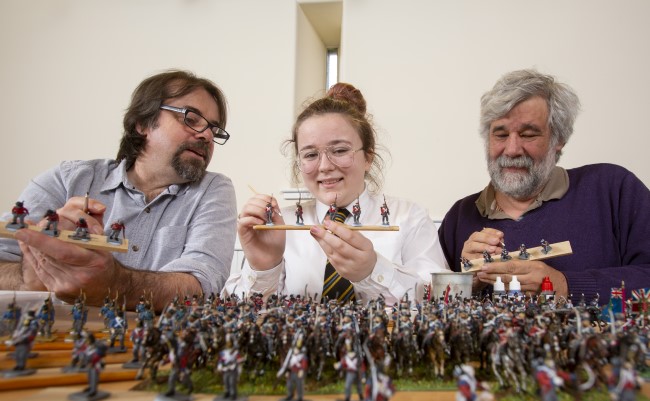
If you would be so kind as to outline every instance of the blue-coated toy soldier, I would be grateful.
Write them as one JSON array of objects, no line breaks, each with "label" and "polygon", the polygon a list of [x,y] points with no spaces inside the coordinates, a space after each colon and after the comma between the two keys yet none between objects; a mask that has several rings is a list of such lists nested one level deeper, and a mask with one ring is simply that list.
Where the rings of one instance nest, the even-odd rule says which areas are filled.
[{"label": "blue-coated toy soldier", "polygon": [[39,330],[40,335],[50,339],[52,332],[52,328],[54,321],[55,316],[55,312],[53,304],[51,298],[47,297],[49,298],[45,299],[37,315]]},{"label": "blue-coated toy soldier", "polygon": [[81,297],[77,297],[70,313],[73,319],[72,332],[75,333],[79,333],[82,331],[85,324],[87,320],[88,310],[83,301]]},{"label": "blue-coated toy soldier", "polygon": [[3,313],[2,320],[2,331],[0,334],[5,334],[12,333],[17,327],[20,321],[21,313],[21,307],[17,306],[15,300],[7,305],[7,310]]}]

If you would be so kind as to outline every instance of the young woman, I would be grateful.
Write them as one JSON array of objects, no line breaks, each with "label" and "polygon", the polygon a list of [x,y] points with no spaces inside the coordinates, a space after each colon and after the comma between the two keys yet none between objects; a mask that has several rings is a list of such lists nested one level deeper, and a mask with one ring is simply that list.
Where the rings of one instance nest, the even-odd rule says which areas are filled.
[{"label": "young woman", "polygon": [[[313,225],[309,231],[291,230],[254,230],[253,226],[267,223],[265,208],[269,201],[277,211],[277,202],[268,195],[258,194],[246,203],[238,217],[238,232],[246,260],[241,273],[230,276],[223,291],[227,294],[262,292],[265,297],[274,294],[321,296],[347,301],[354,298],[365,301],[383,296],[390,305],[408,294],[412,300],[431,281],[431,272],[448,270],[438,239],[436,229],[426,210],[407,200],[384,196],[380,193],[383,160],[377,152],[376,135],[366,113],[366,104],[361,92],[350,84],[338,83],[331,88],[324,97],[313,102],[300,114],[293,128],[292,137],[285,144],[294,159],[294,176],[297,182],[301,180],[316,200],[302,203],[304,225]],[[382,224],[381,206],[388,206],[390,225],[399,226],[399,231],[352,231],[345,224],[330,220],[329,209],[333,204],[348,211],[347,221],[351,225],[353,205],[358,202],[361,209],[360,223],[365,226]],[[287,207],[272,216],[274,225],[286,224],[283,216],[292,221],[295,207]],[[346,279],[353,285],[348,291],[339,287]],[[326,288],[334,283],[336,290]]]}]

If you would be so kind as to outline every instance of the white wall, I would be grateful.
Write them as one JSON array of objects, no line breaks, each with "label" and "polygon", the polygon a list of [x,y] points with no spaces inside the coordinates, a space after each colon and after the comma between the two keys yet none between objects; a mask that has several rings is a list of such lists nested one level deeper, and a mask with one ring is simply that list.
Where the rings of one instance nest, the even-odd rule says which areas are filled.
[{"label": "white wall", "polygon": [[[240,207],[251,195],[248,184],[260,192],[277,193],[290,185],[287,161],[278,153],[281,142],[289,136],[298,97],[311,96],[324,81],[315,82],[321,72],[310,66],[320,47],[293,0],[114,0],[4,0],[0,2],[0,104],[3,190],[0,194],[0,210],[9,210],[30,177],[62,160],[114,157],[120,139],[122,115],[133,89],[145,77],[170,67],[185,68],[212,79],[224,89],[230,104],[228,130],[233,137],[226,146],[217,148],[210,170],[224,172],[234,180]],[[546,1],[494,0],[422,1],[413,0],[344,0],[341,57],[341,79],[357,85],[365,94],[383,143],[391,150],[393,162],[387,172],[386,192],[414,199],[427,207],[433,218],[441,218],[456,199],[481,189],[487,182],[483,152],[477,132],[479,98],[505,71],[533,67],[556,75],[577,89],[584,108],[561,163],[567,167],[597,162],[614,162],[628,167],[649,185],[650,175],[646,154],[650,144],[644,118],[650,105],[646,94],[650,88],[649,2],[642,0],[610,1],[602,0]]]},{"label": "white wall", "polygon": [[490,0],[436,1],[420,0],[354,0],[344,2],[342,37],[341,80],[355,83],[366,95],[369,108],[392,154],[393,164],[387,175],[385,192],[413,199],[427,206],[432,217],[441,218],[454,201],[482,189],[488,182],[482,143],[478,135],[479,99],[503,73],[517,69],[533,67],[556,76],[573,87],[581,98],[583,111],[578,118],[573,137],[565,148],[560,164],[568,168],[599,161],[621,164],[634,172],[650,186],[650,166],[647,155],[650,143],[645,117],[650,109],[650,45],[649,2],[644,0],[611,1],[603,0],[550,1]]},{"label": "white wall", "polygon": [[281,141],[287,137],[294,118],[295,37],[296,5],[294,0],[165,0],[118,0],[109,2],[96,0],[2,0],[0,4],[0,89],[1,148],[0,168],[3,172],[3,190],[0,194],[0,212],[9,210],[30,178],[62,160],[114,157],[121,137],[123,113],[137,84],[147,76],[171,68],[189,69],[214,81],[225,91],[230,107],[227,130],[231,133],[231,139],[225,146],[216,148],[210,170],[223,172],[235,181],[239,205],[250,197],[249,184],[260,191],[270,192],[285,188],[288,175],[278,151]]}]

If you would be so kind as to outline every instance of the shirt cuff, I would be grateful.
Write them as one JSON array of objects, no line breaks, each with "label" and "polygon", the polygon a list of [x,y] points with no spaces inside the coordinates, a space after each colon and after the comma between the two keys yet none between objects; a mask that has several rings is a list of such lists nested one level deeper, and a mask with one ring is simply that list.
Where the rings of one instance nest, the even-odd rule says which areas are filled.
[{"label": "shirt cuff", "polygon": [[397,273],[395,264],[377,252],[377,261],[373,270],[369,276],[362,280],[357,282],[352,282],[356,292],[360,295],[363,300],[377,299],[381,294],[385,297],[387,302],[390,303],[400,299],[410,289],[403,281],[398,279],[400,275]]},{"label": "shirt cuff", "polygon": [[277,293],[280,280],[283,276],[285,271],[285,261],[284,259],[277,265],[269,270],[259,271],[253,269],[246,263],[241,272],[241,284],[243,288],[247,289],[247,292],[255,292],[262,293],[265,297],[272,294]]}]

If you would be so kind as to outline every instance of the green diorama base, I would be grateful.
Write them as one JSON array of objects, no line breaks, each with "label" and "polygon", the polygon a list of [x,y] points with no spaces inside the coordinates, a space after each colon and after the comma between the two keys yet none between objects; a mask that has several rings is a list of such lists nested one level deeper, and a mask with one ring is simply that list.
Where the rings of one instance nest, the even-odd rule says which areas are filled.
[{"label": "green diorama base", "polygon": [[[430,372],[423,369],[416,370],[411,374],[404,374],[400,377],[392,376],[395,387],[397,392],[439,391],[444,392],[455,392],[457,388],[456,381],[452,379],[451,367],[447,366],[448,371],[444,379],[432,378]],[[238,392],[241,397],[278,395],[278,400],[286,396],[286,382],[284,378],[276,379],[276,372],[267,371],[264,375],[251,378],[244,369],[240,378]],[[538,401],[541,397],[537,392],[537,385],[531,377],[527,382],[527,391],[517,392],[513,389],[508,388],[504,389],[500,388],[492,376],[477,369],[477,377],[479,381],[490,383],[490,389],[496,400],[511,401]],[[305,385],[306,399],[308,394],[320,395],[337,394],[343,398],[344,390],[344,376],[329,372],[318,380],[308,375]],[[213,372],[208,369],[201,369],[192,373],[192,380],[195,393],[216,394],[221,394],[224,390],[221,380],[221,375]],[[585,401],[611,401],[606,386],[602,384],[592,390],[578,394],[574,391],[563,388],[558,391],[558,397],[560,401],[580,400]],[[156,380],[145,379],[132,390],[164,393],[167,389],[168,371],[163,370],[159,372]],[[637,401],[650,401],[650,397],[638,392]],[[650,383],[650,369],[641,375],[646,381]],[[185,388],[180,383],[177,387],[178,392],[186,392]],[[352,400],[357,400],[354,389]],[[643,393],[649,394],[650,390]]]}]

